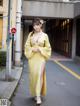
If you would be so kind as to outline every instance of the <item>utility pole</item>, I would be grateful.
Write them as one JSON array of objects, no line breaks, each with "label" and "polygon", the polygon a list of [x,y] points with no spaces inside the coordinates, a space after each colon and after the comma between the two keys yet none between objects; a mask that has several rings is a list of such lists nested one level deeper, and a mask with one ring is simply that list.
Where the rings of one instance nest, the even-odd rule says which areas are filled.
[{"label": "utility pole", "polygon": [[6,41],[7,47],[6,60],[6,66],[5,79],[8,80],[9,80],[11,72],[11,53],[10,40],[11,42],[10,35],[10,18],[11,4],[11,0],[8,0],[8,23],[7,27],[8,25],[7,30],[7,40]]},{"label": "utility pole", "polygon": [[16,37],[16,41],[15,54],[15,62],[17,66],[20,66],[21,58],[21,46],[20,42],[21,38],[21,23],[22,9],[22,0],[17,0],[17,6],[16,19],[16,30],[17,28]]}]

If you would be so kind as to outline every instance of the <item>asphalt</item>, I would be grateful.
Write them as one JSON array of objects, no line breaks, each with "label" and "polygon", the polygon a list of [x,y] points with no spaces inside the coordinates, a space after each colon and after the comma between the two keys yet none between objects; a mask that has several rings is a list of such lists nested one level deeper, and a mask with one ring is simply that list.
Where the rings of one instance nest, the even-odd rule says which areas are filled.
[{"label": "asphalt", "polygon": [[[53,61],[48,61],[46,65],[46,69],[47,81],[47,95],[43,98],[43,102],[41,106],[80,106],[80,80],[76,78],[72,75],[66,71],[61,67]],[[23,70],[21,79],[20,80],[19,85],[12,99],[12,105],[10,106],[35,106],[35,103],[29,92],[29,80],[28,75],[29,77],[28,65],[27,61],[25,58],[24,63]],[[74,66],[73,64],[72,68]]]},{"label": "asphalt", "polygon": [[80,75],[80,62],[78,61],[59,61],[59,62],[67,67],[72,70],[79,75]]}]

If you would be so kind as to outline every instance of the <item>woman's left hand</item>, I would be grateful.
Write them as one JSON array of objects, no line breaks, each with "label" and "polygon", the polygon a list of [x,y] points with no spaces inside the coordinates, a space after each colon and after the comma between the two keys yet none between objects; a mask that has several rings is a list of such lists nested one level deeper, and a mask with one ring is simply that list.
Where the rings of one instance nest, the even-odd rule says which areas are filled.
[{"label": "woman's left hand", "polygon": [[37,48],[38,52],[41,52],[40,48]]}]

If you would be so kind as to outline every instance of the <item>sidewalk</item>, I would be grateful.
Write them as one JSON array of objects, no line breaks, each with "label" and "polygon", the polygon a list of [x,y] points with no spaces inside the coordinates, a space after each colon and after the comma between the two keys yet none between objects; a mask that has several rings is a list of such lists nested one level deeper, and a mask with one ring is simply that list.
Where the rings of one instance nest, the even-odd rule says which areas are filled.
[{"label": "sidewalk", "polygon": [[22,72],[22,67],[13,67],[15,68],[11,70],[11,75],[10,76],[15,80],[9,81],[4,80],[5,78],[5,72],[6,70],[1,71],[0,74],[0,98],[3,99],[7,99],[8,101],[8,106],[10,106],[11,103],[10,100],[17,86],[21,76]]}]

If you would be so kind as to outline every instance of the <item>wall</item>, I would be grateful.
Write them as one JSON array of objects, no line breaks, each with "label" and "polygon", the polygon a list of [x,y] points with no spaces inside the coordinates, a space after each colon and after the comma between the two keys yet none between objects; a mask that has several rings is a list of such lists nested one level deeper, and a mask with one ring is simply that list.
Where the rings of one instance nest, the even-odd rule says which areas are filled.
[{"label": "wall", "polygon": [[53,2],[68,2],[70,0],[23,0],[26,1],[42,1]]},{"label": "wall", "polygon": [[76,2],[78,3],[75,3],[74,8],[74,17],[80,16],[80,2]]},{"label": "wall", "polygon": [[8,12],[8,0],[3,0],[3,30],[2,43],[2,48],[6,49],[6,43],[7,31],[7,20],[8,16],[7,18]]},{"label": "wall", "polygon": [[65,3],[61,2],[57,3],[59,2],[46,2],[32,1],[23,1],[23,16],[38,16],[45,17],[60,18],[73,18],[74,16],[74,4],[70,3]]}]

